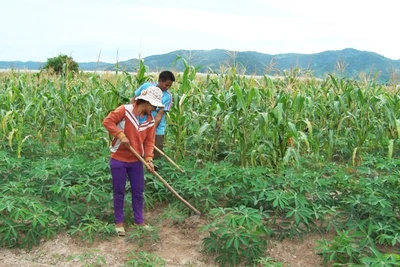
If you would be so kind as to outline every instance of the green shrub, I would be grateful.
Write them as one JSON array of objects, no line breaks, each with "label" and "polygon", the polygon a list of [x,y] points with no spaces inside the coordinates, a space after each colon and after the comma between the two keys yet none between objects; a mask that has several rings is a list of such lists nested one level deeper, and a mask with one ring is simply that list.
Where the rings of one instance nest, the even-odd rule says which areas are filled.
[{"label": "green shrub", "polygon": [[48,58],[46,63],[43,69],[53,71],[57,74],[66,73],[67,71],[69,72],[73,72],[77,73],[79,71],[79,67],[78,63],[74,61],[72,57],[65,55],[60,54],[56,57],[50,58]]}]

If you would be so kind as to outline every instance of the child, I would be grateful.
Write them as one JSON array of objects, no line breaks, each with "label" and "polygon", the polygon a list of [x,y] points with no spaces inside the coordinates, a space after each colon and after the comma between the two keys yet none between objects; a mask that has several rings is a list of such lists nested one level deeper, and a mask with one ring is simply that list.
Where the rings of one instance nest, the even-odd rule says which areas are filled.
[{"label": "child", "polygon": [[[170,71],[163,71],[159,74],[158,83],[145,83],[138,88],[135,92],[135,96],[140,95],[141,91],[144,90],[150,86],[156,86],[161,89],[163,94],[162,98],[162,102],[164,106],[163,108],[159,108],[152,113],[155,119],[156,134],[155,138],[155,145],[161,150],[163,150],[164,138],[165,133],[167,124],[166,121],[166,114],[170,109],[172,105],[172,96],[169,90],[175,80],[174,74]],[[162,156],[156,150],[154,153],[154,159],[158,159]]]},{"label": "child", "polygon": [[163,107],[162,101],[162,92],[159,87],[151,86],[141,92],[135,99],[134,103],[120,106],[108,114],[104,120],[103,125],[114,138],[110,147],[111,154],[110,159],[110,165],[113,187],[113,193],[114,213],[116,224],[116,230],[119,236],[125,236],[124,221],[124,203],[126,179],[128,177],[131,186],[132,202],[132,206],[135,224],[141,226],[145,225],[143,215],[144,195],[144,172],[142,163],[130,150],[130,146],[140,155],[145,159],[149,166],[148,171],[154,172],[153,157],[153,153],[155,141],[155,122],[154,117],[150,114],[158,107]]}]

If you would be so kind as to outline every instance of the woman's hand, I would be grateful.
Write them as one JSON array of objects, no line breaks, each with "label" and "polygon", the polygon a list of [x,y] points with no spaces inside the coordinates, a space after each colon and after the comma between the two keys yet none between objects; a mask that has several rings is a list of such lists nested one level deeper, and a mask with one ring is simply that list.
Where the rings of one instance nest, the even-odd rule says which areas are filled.
[{"label": "woman's hand", "polygon": [[130,145],[130,142],[128,138],[125,136],[120,139],[120,140],[123,145],[127,147],[131,146]]},{"label": "woman's hand", "polygon": [[149,160],[146,162],[147,164],[146,168],[147,166],[147,171],[152,172],[156,171],[155,170],[154,165],[152,160]]}]

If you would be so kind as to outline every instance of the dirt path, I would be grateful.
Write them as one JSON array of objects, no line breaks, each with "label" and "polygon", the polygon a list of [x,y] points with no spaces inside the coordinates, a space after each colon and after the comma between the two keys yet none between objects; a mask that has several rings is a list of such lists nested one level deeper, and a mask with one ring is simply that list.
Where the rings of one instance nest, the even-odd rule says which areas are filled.
[{"label": "dirt path", "polygon": [[[129,253],[143,251],[151,253],[163,259],[168,267],[211,267],[216,266],[213,258],[201,253],[202,240],[207,234],[199,231],[199,227],[207,223],[201,217],[197,225],[179,225],[167,220],[157,222],[159,241],[147,241],[140,247],[137,242],[128,238],[129,232],[125,238],[113,237],[109,240],[97,241],[92,244],[84,242],[77,238],[65,234],[61,234],[51,240],[45,241],[39,246],[34,248],[29,252],[18,249],[0,249],[0,267],[9,267],[24,266],[28,267],[61,266],[65,267],[88,266],[108,266],[112,267],[123,266],[129,259]],[[281,242],[271,241],[268,248],[268,255],[287,266],[312,267],[322,266],[322,258],[315,254],[315,241],[322,237],[315,235],[305,236],[302,240],[292,240],[286,239]],[[146,221],[154,221],[159,211],[146,212]],[[68,260],[69,256],[73,256],[73,260]]]}]

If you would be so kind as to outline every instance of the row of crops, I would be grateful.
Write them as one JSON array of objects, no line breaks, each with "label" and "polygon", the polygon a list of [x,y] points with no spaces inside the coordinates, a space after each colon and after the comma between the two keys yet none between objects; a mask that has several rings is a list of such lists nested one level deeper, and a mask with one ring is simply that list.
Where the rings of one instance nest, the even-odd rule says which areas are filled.
[{"label": "row of crops", "polygon": [[[196,77],[196,69],[187,66],[186,71],[178,76],[178,80],[172,89],[175,106],[169,117],[170,126],[168,134],[175,158],[194,157],[212,161],[223,159],[243,167],[260,166],[274,167],[306,155],[313,155],[316,159],[323,157],[345,161],[351,158],[355,164],[368,154],[392,157],[399,153],[394,147],[400,136],[400,108],[398,88],[380,86],[371,81],[364,84],[344,79],[339,80],[332,76],[322,81],[314,79],[300,80],[294,71],[281,79],[275,80],[269,77],[249,77],[237,75],[233,67],[227,74]],[[154,80],[155,76],[146,76],[145,72],[141,72],[136,76],[125,73],[116,76],[112,74],[99,75],[82,73],[77,77],[72,74],[56,77],[40,73],[19,73],[3,74],[1,92],[1,128],[2,140],[9,140],[9,147],[20,157],[25,142],[31,138],[41,142],[50,141],[57,142],[61,149],[68,149],[68,144],[73,144],[82,139],[103,140],[105,136],[101,123],[106,114],[120,104],[129,102],[135,88],[147,80]]]},{"label": "row of crops", "polygon": [[[400,200],[398,195],[399,177],[400,102],[399,89],[395,86],[381,86],[372,81],[359,82],[329,75],[324,79],[300,78],[297,71],[284,72],[281,78],[242,76],[232,67],[222,74],[198,75],[196,68],[186,64],[185,72],[179,73],[171,91],[174,98],[174,107],[168,115],[169,122],[165,144],[167,154],[185,168],[190,181],[166,164],[162,166],[162,175],[179,192],[213,221],[202,229],[210,232],[210,236],[204,239],[204,251],[214,256],[219,265],[258,264],[271,267],[271,262],[265,254],[269,239],[301,237],[311,232],[335,231],[333,239],[321,239],[317,249],[326,263],[351,264],[363,266],[388,266],[399,265],[397,250],[400,240],[399,208]],[[102,125],[103,118],[118,105],[129,102],[135,89],[144,81],[155,80],[158,76],[147,73],[142,61],[138,73],[67,73],[57,76],[42,72],[34,73],[16,72],[0,73],[0,175],[4,178],[0,190],[3,197],[0,207],[0,242],[2,246],[34,246],[44,237],[49,238],[60,232],[65,231],[91,241],[114,234],[111,202],[111,186],[107,162],[109,137]],[[172,206],[163,214],[169,218],[189,215],[187,210],[157,181],[147,174],[146,203],[148,209],[160,202],[169,202]],[[390,265],[375,265],[381,261]]]}]

